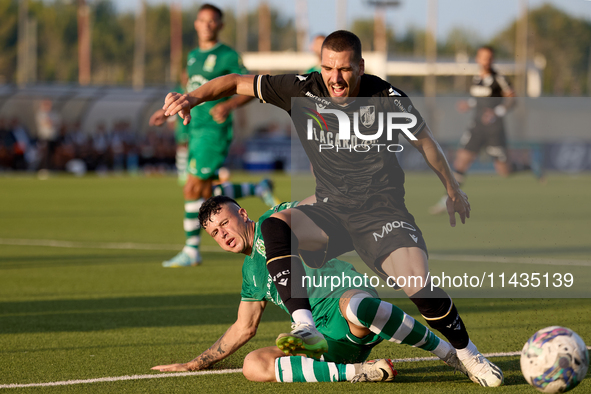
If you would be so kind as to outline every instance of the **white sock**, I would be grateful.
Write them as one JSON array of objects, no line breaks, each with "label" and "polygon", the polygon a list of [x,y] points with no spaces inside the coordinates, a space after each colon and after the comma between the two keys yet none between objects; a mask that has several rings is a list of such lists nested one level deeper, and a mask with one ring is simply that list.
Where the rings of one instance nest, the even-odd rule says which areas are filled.
[{"label": "white sock", "polygon": [[347,364],[346,369],[346,379],[350,382],[353,378],[358,372],[361,366],[361,363],[358,363],[354,364]]},{"label": "white sock", "polygon": [[469,343],[467,347],[463,349],[457,349],[457,355],[460,360],[461,361],[468,360],[473,357],[479,354],[479,352],[475,345],[469,339]]},{"label": "white sock", "polygon": [[311,311],[306,309],[298,309],[292,313],[292,318],[294,322],[306,323],[314,327],[316,327],[313,319]]},{"label": "white sock", "polygon": [[436,348],[431,351],[434,354],[441,359],[445,358],[448,355],[449,351],[453,349],[451,345],[447,342],[443,340],[440,340],[440,341]]}]

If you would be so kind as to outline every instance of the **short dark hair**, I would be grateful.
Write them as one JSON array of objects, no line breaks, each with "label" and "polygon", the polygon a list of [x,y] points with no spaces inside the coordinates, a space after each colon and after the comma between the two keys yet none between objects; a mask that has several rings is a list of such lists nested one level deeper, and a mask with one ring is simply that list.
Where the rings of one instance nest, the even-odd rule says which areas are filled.
[{"label": "short dark hair", "polygon": [[486,50],[490,51],[493,56],[495,55],[495,51],[494,47],[493,47],[489,45],[483,45],[478,48],[478,50]]},{"label": "short dark hair", "polygon": [[204,3],[198,10],[198,13],[202,11],[203,10],[210,10],[216,13],[221,21],[223,18],[223,13],[221,9],[214,5],[208,3]]},{"label": "short dark hair", "polygon": [[362,52],[361,41],[355,34],[348,31],[343,30],[339,30],[332,33],[326,37],[323,43],[322,48],[323,50],[325,48],[337,52],[341,52],[351,50],[354,54],[354,61],[360,61],[362,57]]},{"label": "short dark hair", "polygon": [[235,200],[231,198],[226,196],[221,195],[212,197],[205,201],[201,206],[199,210],[198,218],[201,225],[204,229],[211,218],[211,216],[218,214],[221,210],[223,205],[229,203],[236,204],[239,208],[240,206]]}]

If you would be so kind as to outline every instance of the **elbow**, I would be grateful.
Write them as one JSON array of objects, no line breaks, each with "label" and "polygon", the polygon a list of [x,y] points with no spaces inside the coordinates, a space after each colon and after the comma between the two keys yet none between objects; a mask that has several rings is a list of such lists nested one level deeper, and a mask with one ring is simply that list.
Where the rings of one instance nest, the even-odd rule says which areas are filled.
[{"label": "elbow", "polygon": [[243,344],[247,342],[255,336],[257,331],[257,327],[255,326],[242,326],[237,330],[235,336],[236,334],[237,341]]},{"label": "elbow", "polygon": [[245,330],[243,336],[244,334],[244,339],[247,341],[251,339],[255,336],[257,331],[257,327],[255,326],[251,327],[250,327]]}]

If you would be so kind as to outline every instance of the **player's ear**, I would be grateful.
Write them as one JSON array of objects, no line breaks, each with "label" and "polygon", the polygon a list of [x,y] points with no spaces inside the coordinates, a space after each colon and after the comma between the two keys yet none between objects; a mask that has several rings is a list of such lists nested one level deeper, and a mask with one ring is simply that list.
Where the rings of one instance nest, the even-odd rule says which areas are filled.
[{"label": "player's ear", "polygon": [[364,60],[365,59],[361,58],[359,64],[359,76],[363,75],[365,70],[365,67]]},{"label": "player's ear", "polygon": [[247,211],[243,208],[240,208],[238,212],[238,215],[242,218],[244,222],[247,222],[248,220],[248,215]]}]

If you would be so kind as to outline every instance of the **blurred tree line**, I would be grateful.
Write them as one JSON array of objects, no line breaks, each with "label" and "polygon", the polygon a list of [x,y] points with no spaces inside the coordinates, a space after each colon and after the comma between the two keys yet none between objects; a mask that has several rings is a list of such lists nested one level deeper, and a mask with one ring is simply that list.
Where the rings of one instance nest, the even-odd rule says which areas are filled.
[{"label": "blurred tree line", "polygon": [[[547,4],[530,10],[528,20],[529,59],[545,57],[546,65],[543,82],[543,93],[557,95],[569,94],[573,95],[590,94],[591,52],[591,22],[571,16],[552,6]],[[37,22],[37,81],[76,82],[78,77],[77,38],[77,7],[75,1],[55,0],[51,1],[29,0],[29,18]],[[130,84],[133,68],[135,14],[128,12],[117,12],[114,2],[110,0],[91,1],[92,84]],[[167,84],[170,73],[170,9],[168,4],[146,5],[146,33],[145,84]],[[498,34],[489,42],[482,41],[477,32],[459,28],[452,30],[443,42],[438,42],[438,57],[452,59],[459,54],[473,58],[476,50],[481,44],[493,44],[497,49],[497,59],[514,60],[517,21],[513,21],[506,29]],[[0,83],[12,83],[16,81],[17,54],[18,0],[0,0]],[[391,28],[386,31],[390,58],[424,58],[426,31],[418,28],[410,28],[398,37]],[[296,30],[293,18],[287,18],[275,9],[271,9],[271,49],[275,51],[296,50]],[[199,4],[182,10],[183,65],[188,52],[198,44],[193,24]],[[373,50],[374,19],[356,19],[350,27],[361,39],[365,50]],[[225,9],[225,27],[221,34],[221,41],[236,46],[236,16],[233,9]],[[256,10],[248,13],[247,51],[256,51],[258,47],[258,14]]]},{"label": "blurred tree line", "polygon": [[[55,0],[51,1],[29,0],[29,18],[37,22],[37,81],[77,82],[78,78],[78,67],[77,6],[75,1]],[[135,38],[134,31],[135,17],[133,13],[117,12],[114,1],[109,0],[99,0],[88,3],[91,10],[91,41],[92,84],[131,84]],[[161,84],[166,82],[170,74],[170,9],[168,4],[146,5],[146,31],[145,84]],[[0,83],[12,83],[16,82],[18,23],[18,0],[0,0]],[[271,10],[271,50],[294,50],[296,45],[296,34],[293,20],[283,18],[277,10]],[[183,59],[197,44],[197,37],[193,25],[199,4],[182,11],[182,31]],[[234,46],[236,39],[236,19],[233,10],[224,10],[225,27],[221,34],[222,41]],[[256,51],[258,40],[258,14],[252,11],[248,16],[248,51]]]}]

